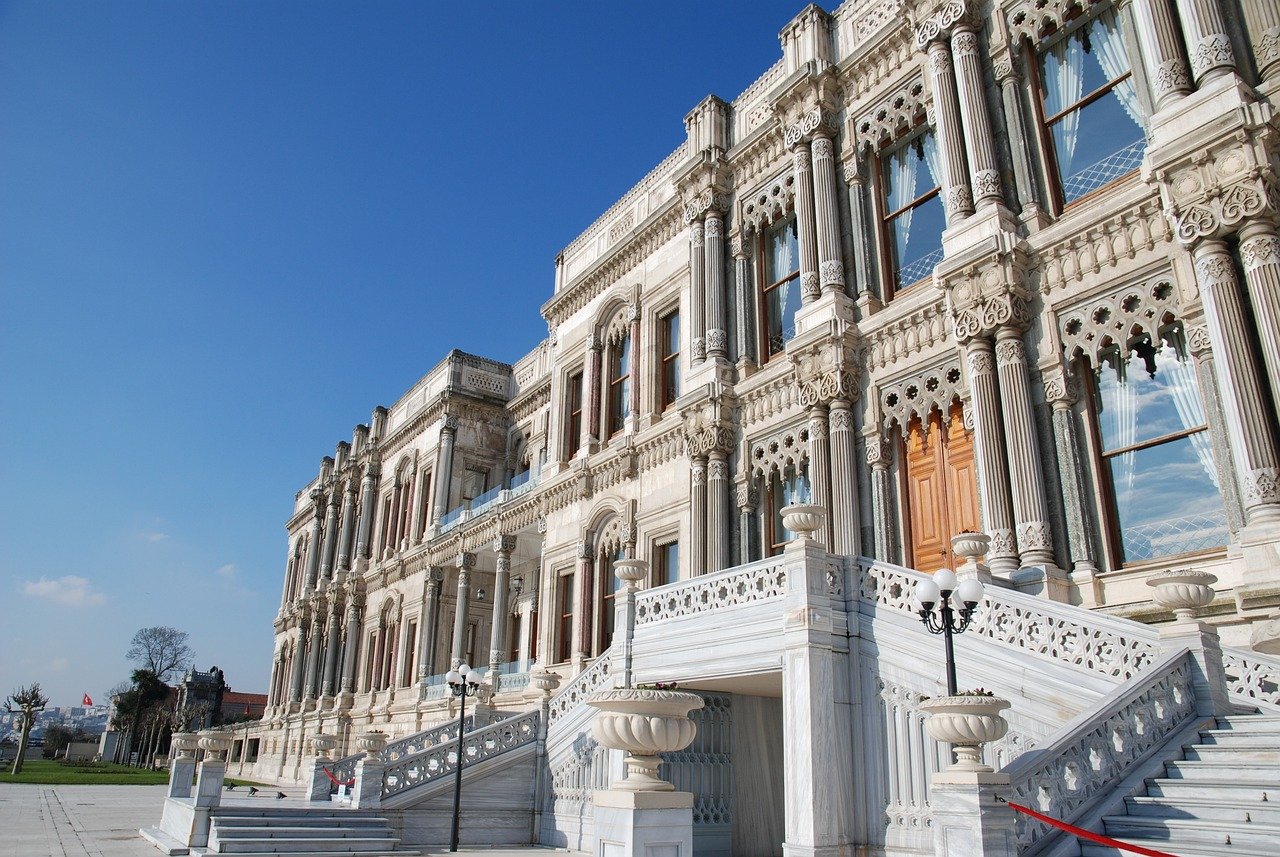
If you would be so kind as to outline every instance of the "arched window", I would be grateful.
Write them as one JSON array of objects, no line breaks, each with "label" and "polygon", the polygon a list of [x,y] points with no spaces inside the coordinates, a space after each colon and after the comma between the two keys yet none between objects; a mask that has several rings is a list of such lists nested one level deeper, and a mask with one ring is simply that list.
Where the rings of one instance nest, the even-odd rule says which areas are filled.
[{"label": "arched window", "polygon": [[761,234],[760,273],[758,280],[760,284],[760,333],[762,363],[784,352],[786,342],[795,335],[795,316],[801,304],[799,276],[799,253],[796,220],[793,214],[771,226]]},{"label": "arched window", "polygon": [[632,377],[631,354],[631,338],[629,334],[625,334],[613,341],[609,348],[609,377],[607,394],[608,410],[608,434],[611,438],[623,430],[631,409],[631,391]]}]

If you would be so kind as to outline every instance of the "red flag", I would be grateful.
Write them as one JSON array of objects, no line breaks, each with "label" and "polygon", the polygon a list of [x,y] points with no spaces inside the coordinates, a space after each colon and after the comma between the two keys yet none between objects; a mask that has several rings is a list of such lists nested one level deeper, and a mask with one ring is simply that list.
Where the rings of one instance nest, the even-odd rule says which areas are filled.
[{"label": "red flag", "polygon": [[83,705],[87,707],[92,706],[93,702],[90,696],[86,693],[83,697]]}]

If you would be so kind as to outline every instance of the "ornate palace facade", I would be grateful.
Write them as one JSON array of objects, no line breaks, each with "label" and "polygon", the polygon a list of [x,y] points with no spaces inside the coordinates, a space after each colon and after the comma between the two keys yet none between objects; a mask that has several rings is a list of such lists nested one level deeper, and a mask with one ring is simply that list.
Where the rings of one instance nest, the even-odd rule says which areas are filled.
[{"label": "ornate palace facade", "polygon": [[988,563],[998,587],[1156,625],[1171,620],[1144,584],[1153,573],[1192,566],[1219,577],[1208,616],[1227,645],[1270,651],[1277,645],[1280,598],[1280,198],[1276,169],[1280,145],[1273,100],[1280,85],[1280,7],[1241,0],[851,0],[831,13],[810,5],[780,32],[782,57],[732,102],[709,95],[684,118],[688,138],[556,257],[554,291],[541,310],[549,335],[513,366],[454,351],[392,406],[376,408],[298,494],[291,520],[267,715],[255,733],[259,776],[299,777],[309,734],[381,729],[399,737],[442,722],[450,710],[440,675],[461,661],[495,670],[494,707],[519,709],[532,660],[571,679],[608,648],[615,628],[615,558],[648,559],[653,588],[777,556],[788,539],[777,510],[807,500],[830,510],[819,540],[836,556],[869,558],[927,572],[955,564],[950,536],[971,529],[991,535]]}]

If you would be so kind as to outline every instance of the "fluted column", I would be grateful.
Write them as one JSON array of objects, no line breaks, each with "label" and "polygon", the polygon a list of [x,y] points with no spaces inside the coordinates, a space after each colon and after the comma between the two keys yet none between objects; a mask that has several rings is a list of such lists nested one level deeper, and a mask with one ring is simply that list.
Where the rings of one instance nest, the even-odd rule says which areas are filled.
[{"label": "fluted column", "polygon": [[360,607],[355,597],[351,597],[348,601],[346,616],[346,628],[341,681],[341,689],[344,694],[352,694],[356,688],[357,654],[360,642],[361,612]]},{"label": "fluted column", "polygon": [[318,611],[311,626],[312,632],[309,636],[306,651],[304,670],[303,698],[307,700],[314,699],[318,690],[317,673],[319,665],[323,631],[322,615]]},{"label": "fluted column", "polygon": [[[1280,409],[1280,238],[1274,225],[1268,221],[1256,220],[1245,226],[1240,233],[1240,253],[1256,331],[1258,335],[1272,397],[1271,404]],[[1273,411],[1271,415],[1274,424],[1280,424],[1280,411]]]},{"label": "fluted column", "polygon": [[630,419],[638,419],[641,411],[641,385],[640,381],[641,373],[640,367],[642,358],[641,337],[641,314],[639,306],[635,306],[632,316],[630,340],[630,369],[631,375],[630,392]]},{"label": "fluted column", "polygon": [[304,621],[299,624],[299,632],[291,661],[293,670],[291,678],[292,682],[290,701],[296,703],[300,703],[303,697],[305,676],[305,662],[310,626],[308,622]]},{"label": "fluted column", "polygon": [[313,591],[316,587],[322,552],[322,518],[324,510],[320,502],[321,498],[320,492],[316,491],[312,493],[313,514],[308,541],[308,546],[305,583],[303,590],[304,594]]},{"label": "fluted column", "polygon": [[493,547],[496,554],[496,564],[489,658],[489,666],[496,686],[499,665],[505,662],[507,653],[508,593],[510,576],[511,554],[517,544],[514,536],[499,536],[494,540]]},{"label": "fluted column", "polygon": [[704,360],[707,352],[705,334],[706,326],[705,313],[706,303],[705,228],[702,220],[696,220],[690,224],[690,269],[691,289],[688,326],[692,363],[696,365]]},{"label": "fluted column", "polygon": [[992,342],[986,338],[976,337],[966,345],[975,432],[975,449],[978,462],[984,527],[992,539],[987,563],[994,571],[1007,576],[1018,569],[1019,565],[1013,515],[1008,491],[1009,476],[1000,416],[1000,402],[997,389]]},{"label": "fluted column", "polygon": [[741,234],[732,239],[731,250],[734,261],[735,285],[737,298],[736,329],[735,327],[738,360],[748,360],[753,353],[752,346],[752,309],[755,305],[750,260],[751,242]]},{"label": "fluted column", "polygon": [[721,213],[713,209],[705,214],[705,260],[706,272],[705,283],[707,307],[706,330],[706,351],[708,359],[727,359],[728,354],[726,330],[723,219]]},{"label": "fluted column", "polygon": [[1170,7],[1170,0],[1133,0],[1134,21],[1143,49],[1147,74],[1153,93],[1155,110],[1161,110],[1180,98],[1191,92],[1191,82],[1183,52],[1179,32]]},{"label": "fluted column", "polygon": [[[746,564],[752,561],[752,535],[755,531],[753,523],[758,503],[758,492],[754,486],[754,482],[744,482],[737,485],[736,501],[739,512],[739,528],[740,538],[738,564]],[[748,479],[755,479],[749,474]]]},{"label": "fluted column", "polygon": [[595,576],[594,572],[595,558],[590,540],[584,539],[577,544],[577,571],[573,582],[576,594],[574,632],[575,636],[573,658],[580,663],[591,656],[592,646],[594,612],[593,599]]},{"label": "fluted column", "polygon": [[817,270],[818,260],[811,154],[807,143],[801,141],[793,150],[793,168],[795,180],[795,207],[800,261],[800,280],[803,304],[807,304],[817,299],[821,293],[820,278]]},{"label": "fluted column", "polygon": [[327,579],[332,575],[338,539],[339,496],[336,489],[329,492],[326,515],[323,531],[323,544],[319,576],[321,581]]},{"label": "fluted column", "polygon": [[418,679],[420,686],[425,687],[427,679],[436,673],[436,641],[438,636],[442,586],[445,575],[443,568],[431,567],[426,571],[422,610],[422,627],[419,633],[418,652]]},{"label": "fluted column", "polygon": [[1017,67],[1009,57],[1004,56],[994,63],[994,73],[1000,90],[1005,119],[1005,126],[1010,146],[1015,185],[1019,204],[1025,216],[1030,210],[1039,209],[1039,200],[1033,165],[1032,150],[1028,139],[1026,122]]},{"label": "fluted column", "polygon": [[1193,78],[1197,87],[1224,75],[1234,73],[1236,65],[1230,38],[1217,0],[1178,0],[1177,7],[1183,26],[1191,62]]},{"label": "fluted column", "polygon": [[873,230],[869,228],[867,214],[867,190],[863,167],[863,156],[860,149],[855,162],[846,164],[844,171],[844,179],[847,185],[849,212],[849,220],[854,243],[854,279],[860,301],[873,297],[872,285],[873,279],[871,267]]},{"label": "fluted column", "polygon": [[1241,4],[1250,43],[1253,47],[1255,61],[1260,79],[1266,81],[1275,76],[1280,70],[1280,0],[1251,0]]},{"label": "fluted column", "polygon": [[452,640],[451,659],[451,668],[455,668],[462,663],[465,653],[465,636],[469,610],[470,588],[470,569],[475,567],[476,554],[464,552],[459,554],[455,562],[458,573],[458,578]]},{"label": "fluted column", "polygon": [[726,452],[716,448],[709,453],[707,465],[707,572],[712,573],[731,566],[730,526],[728,517],[729,503],[729,465]]},{"label": "fluted column", "polygon": [[1023,566],[1056,566],[1051,532],[1049,527],[1042,469],[1037,441],[1037,432],[1030,392],[1025,348],[1020,333],[1016,328],[1005,325],[997,333],[995,347],[1012,490],[1012,497],[1020,559]]},{"label": "fluted column", "polygon": [[965,160],[964,138],[960,121],[950,47],[940,39],[928,43],[928,58],[934,99],[937,140],[943,163],[943,194],[947,224],[951,224],[972,214],[974,209]]},{"label": "fluted column", "polygon": [[1194,249],[1196,271],[1216,356],[1214,364],[1238,478],[1241,484],[1246,524],[1280,520],[1280,458],[1273,442],[1270,426],[1275,418],[1266,408],[1261,375],[1251,353],[1246,312],[1241,298],[1233,261],[1225,243],[1217,239],[1201,241]]},{"label": "fluted column", "polygon": [[348,481],[344,486],[340,526],[341,530],[337,554],[337,568],[343,570],[351,569],[351,552],[356,530],[356,509],[357,489],[354,481]]},{"label": "fluted column", "polygon": [[810,407],[808,424],[809,434],[809,478],[812,491],[812,503],[819,505],[828,511],[820,528],[813,534],[813,538],[829,550],[831,546],[831,497],[830,442],[828,431],[827,407],[821,405]]},{"label": "fluted column", "polygon": [[706,573],[707,551],[706,543],[707,531],[707,455],[695,455],[691,457],[690,542],[690,555],[691,577]]},{"label": "fluted column", "polygon": [[602,356],[603,344],[601,338],[593,331],[588,337],[588,349],[586,391],[587,419],[583,420],[583,429],[584,433],[580,446],[589,451],[593,451],[601,436],[601,416]]},{"label": "fluted column", "polygon": [[437,523],[449,510],[449,505],[453,472],[454,454],[458,421],[456,416],[449,415],[444,418],[441,427],[435,469],[434,507],[432,518]]},{"label": "fluted column", "polygon": [[895,492],[892,475],[889,471],[892,455],[891,442],[877,433],[866,437],[866,457],[870,469],[872,510],[873,558],[894,563],[900,562],[896,518],[894,511]]},{"label": "fluted column", "polygon": [[831,403],[829,418],[831,454],[831,497],[832,545],[835,553],[847,556],[860,556],[860,516],[858,510],[857,476],[854,461],[854,442],[852,404],[845,399],[836,399]]},{"label": "fluted column", "polygon": [[361,494],[359,520],[357,535],[356,554],[358,558],[368,558],[370,554],[370,545],[373,521],[376,515],[376,503],[378,474],[375,468],[371,467],[365,473],[361,482]]},{"label": "fluted column", "polygon": [[845,293],[845,280],[841,244],[841,234],[838,204],[835,149],[831,139],[820,133],[815,135],[811,145],[819,276],[822,293]]},{"label": "fluted column", "polygon": [[956,25],[952,33],[951,42],[957,80],[960,112],[964,124],[966,149],[976,205],[1003,202],[998,161],[996,157],[995,142],[985,96],[985,88],[978,47],[978,38],[972,23],[962,22]]},{"label": "fluted column", "polygon": [[341,624],[342,617],[339,605],[335,603],[330,610],[326,639],[325,662],[321,691],[324,696],[331,697],[337,692],[337,672],[340,646]]},{"label": "fluted column", "polygon": [[1090,577],[1097,573],[1097,567],[1093,534],[1098,530],[1084,465],[1083,447],[1076,418],[1072,408],[1072,399],[1067,391],[1065,378],[1059,377],[1046,384],[1046,395],[1051,407],[1059,474],[1064,500],[1068,545],[1074,574]]}]

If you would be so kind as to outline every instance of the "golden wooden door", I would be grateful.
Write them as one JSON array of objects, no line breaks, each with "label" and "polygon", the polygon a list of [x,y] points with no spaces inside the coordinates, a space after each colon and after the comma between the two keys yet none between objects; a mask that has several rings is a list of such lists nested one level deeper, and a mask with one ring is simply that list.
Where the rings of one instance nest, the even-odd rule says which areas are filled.
[{"label": "golden wooden door", "polygon": [[909,428],[906,440],[906,487],[911,565],[918,570],[932,572],[944,567],[954,567],[955,560],[950,543],[951,536],[963,531],[979,529],[980,515],[977,488],[976,463],[972,434],[965,429],[961,405],[952,406],[951,420],[944,424],[940,413],[931,413],[926,427],[916,420]]}]

